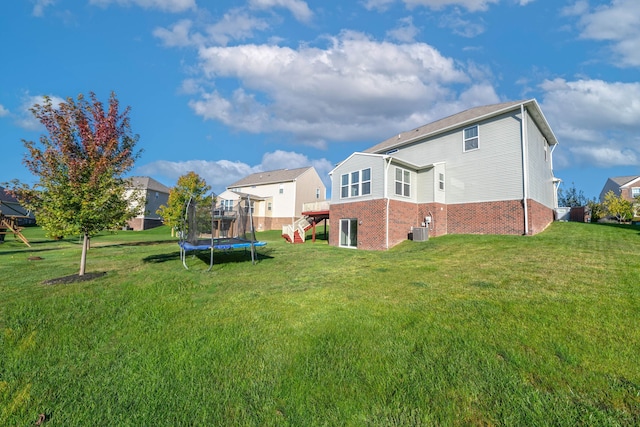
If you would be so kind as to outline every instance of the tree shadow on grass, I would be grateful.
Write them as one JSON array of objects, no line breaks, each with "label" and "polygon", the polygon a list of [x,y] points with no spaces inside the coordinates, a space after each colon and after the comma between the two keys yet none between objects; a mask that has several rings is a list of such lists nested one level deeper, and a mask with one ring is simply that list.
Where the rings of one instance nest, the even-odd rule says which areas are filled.
[{"label": "tree shadow on grass", "polygon": [[90,272],[85,274],[81,276],[77,274],[62,277],[43,281],[42,284],[47,285],[51,285],[68,284],[87,281],[95,279],[103,276],[107,274],[106,272]]}]

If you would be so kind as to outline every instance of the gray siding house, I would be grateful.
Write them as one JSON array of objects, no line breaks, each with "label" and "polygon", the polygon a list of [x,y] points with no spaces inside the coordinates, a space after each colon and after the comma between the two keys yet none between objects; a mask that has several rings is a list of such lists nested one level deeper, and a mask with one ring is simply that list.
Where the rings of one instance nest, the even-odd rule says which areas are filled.
[{"label": "gray siding house", "polygon": [[143,199],[144,207],[139,215],[128,221],[128,228],[138,231],[153,228],[162,225],[162,218],[156,212],[160,206],[168,203],[170,188],[149,177],[141,176],[136,176],[131,178],[131,189],[127,191],[127,198],[134,191],[139,192]]},{"label": "gray siding house", "polygon": [[607,180],[599,196],[600,202],[604,202],[605,196],[610,190],[617,196],[622,197],[626,200],[633,202],[635,197],[640,196],[640,176],[624,176],[620,177],[612,177]]},{"label": "gray siding house", "polygon": [[331,221],[340,230],[330,235],[330,245],[368,249],[387,249],[405,240],[415,228],[426,228],[431,236],[466,233],[530,235],[544,230],[554,219],[554,210],[557,206],[557,186],[560,181],[553,174],[552,152],[558,143],[536,100],[525,100],[477,107],[394,136],[362,152],[353,153],[330,173],[332,181]]}]

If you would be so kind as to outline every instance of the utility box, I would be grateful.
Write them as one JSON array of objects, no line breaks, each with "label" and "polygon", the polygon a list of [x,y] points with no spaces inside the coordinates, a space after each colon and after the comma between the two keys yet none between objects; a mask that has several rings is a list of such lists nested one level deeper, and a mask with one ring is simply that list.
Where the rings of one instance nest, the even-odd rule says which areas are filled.
[{"label": "utility box", "polygon": [[427,241],[429,237],[429,228],[427,227],[414,227],[412,230],[413,240],[416,241]]}]

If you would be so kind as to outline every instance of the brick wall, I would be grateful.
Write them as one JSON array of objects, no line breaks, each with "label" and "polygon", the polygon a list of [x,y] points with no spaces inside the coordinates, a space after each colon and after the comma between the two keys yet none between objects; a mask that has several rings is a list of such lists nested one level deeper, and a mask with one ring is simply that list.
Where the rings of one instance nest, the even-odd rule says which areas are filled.
[{"label": "brick wall", "polygon": [[544,231],[554,220],[554,210],[547,207],[533,200],[529,199],[528,201],[529,217],[529,233],[533,235]]},{"label": "brick wall", "polygon": [[[523,203],[519,200],[448,205],[435,203],[421,204],[389,200],[389,248],[407,239],[412,227],[420,227],[426,216],[432,216],[432,222],[429,228],[429,236],[439,236],[447,234],[499,234],[524,235],[524,214]],[[380,199],[371,201],[331,205],[331,216],[335,227],[329,237],[329,245],[339,246],[340,219],[358,219],[358,248],[370,250],[386,250],[386,200]],[[533,235],[544,230],[553,221],[554,211],[537,202],[528,200],[529,216],[529,232]]]},{"label": "brick wall", "polygon": [[439,203],[429,203],[427,204],[422,204],[418,206],[418,211],[417,226],[421,225],[424,221],[426,216],[430,216],[432,220],[431,224],[429,226],[429,236],[439,236],[447,234],[448,212],[447,205]]},{"label": "brick wall", "polygon": [[386,232],[385,228],[386,220],[386,200],[382,199],[377,200],[340,204],[332,204],[330,212],[333,226],[329,236],[329,244],[335,246],[339,246],[340,232],[340,219],[358,219],[358,248],[370,250],[382,250],[386,249]]},{"label": "brick wall", "polygon": [[518,200],[513,200],[509,201],[504,201],[475,203],[457,204],[448,206],[448,234],[513,234],[520,235],[524,234],[524,211],[522,201]]}]

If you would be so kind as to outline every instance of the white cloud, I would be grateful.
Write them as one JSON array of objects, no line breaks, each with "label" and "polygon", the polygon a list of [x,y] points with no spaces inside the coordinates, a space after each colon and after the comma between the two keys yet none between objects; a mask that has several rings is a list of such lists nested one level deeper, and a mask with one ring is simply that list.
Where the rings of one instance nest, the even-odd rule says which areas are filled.
[{"label": "white cloud", "polygon": [[580,20],[581,38],[610,42],[616,65],[636,67],[640,66],[640,27],[640,2],[636,0],[613,0],[609,5],[596,7],[591,13],[587,11],[583,2],[576,3],[573,9],[564,10],[569,14],[582,14]]},{"label": "white cloud", "polygon": [[197,8],[195,0],[90,0],[89,3],[91,4],[105,7],[111,4],[115,3],[122,6],[129,6],[133,5],[148,9],[158,9],[163,11],[175,13],[176,12],[183,12],[187,10],[194,10]]},{"label": "white cloud", "polygon": [[169,29],[158,27],[153,30],[153,35],[162,40],[163,44],[168,47],[184,47],[198,44],[198,37],[191,34],[192,21],[188,19],[183,19],[173,24]]},{"label": "white cloud", "polygon": [[[42,104],[44,101],[44,96],[32,96],[28,95],[23,99],[15,120],[17,125],[22,128],[29,131],[33,131],[44,130],[43,126],[34,116],[30,110],[35,104]],[[54,107],[57,107],[61,103],[66,101],[63,98],[51,95],[50,96],[51,100]]]},{"label": "white cloud", "polygon": [[214,192],[218,194],[225,190],[227,186],[255,172],[289,168],[289,169],[308,166],[314,166],[327,187],[329,182],[328,173],[334,166],[327,159],[310,159],[305,155],[300,153],[278,150],[270,153],[265,153],[260,164],[252,166],[242,162],[225,160],[212,161],[194,160],[180,162],[158,161],[141,166],[136,169],[136,173],[144,175],[163,176],[169,180],[168,186],[173,186],[179,177],[191,171],[197,172],[212,188]]},{"label": "white cloud", "polygon": [[207,42],[216,45],[226,45],[231,41],[248,39],[253,37],[255,31],[263,31],[269,28],[269,24],[264,20],[251,16],[243,9],[237,8],[225,13],[219,21],[204,28],[204,33],[195,30],[193,21],[186,19],[181,20],[175,23],[168,28],[158,27],[154,29],[153,35],[161,40],[164,46],[169,47],[205,46]]},{"label": "white cloud", "polygon": [[501,0],[403,0],[404,3],[410,8],[417,6],[423,6],[437,10],[450,6],[460,6],[472,12],[479,11],[484,11],[488,9],[489,5],[499,3]]},{"label": "white cloud", "polygon": [[256,30],[262,31],[269,28],[267,22],[261,19],[251,16],[245,11],[241,9],[233,9],[224,15],[219,22],[208,27],[207,32],[212,40],[218,44],[225,45],[231,40],[243,40],[253,37]]},{"label": "white cloud", "polygon": [[277,7],[288,9],[298,21],[305,22],[309,22],[313,17],[313,13],[310,9],[305,1],[297,0],[250,0],[249,3],[251,7],[259,9],[269,9]]},{"label": "white cloud", "polygon": [[54,4],[56,0],[35,0],[34,3],[35,3],[33,8],[32,11],[33,16],[40,17],[44,16],[44,12],[45,8]]},{"label": "white cloud", "polygon": [[457,8],[455,8],[452,13],[445,14],[440,18],[440,27],[450,28],[454,33],[463,37],[472,38],[482,34],[485,30],[484,20],[481,18],[475,17],[471,20],[463,18],[461,11]]},{"label": "white cloud", "polygon": [[589,4],[587,0],[577,0],[574,4],[565,7],[561,9],[561,14],[565,16],[579,16],[587,13],[589,9]]},{"label": "white cloud", "polygon": [[10,114],[9,110],[4,107],[4,106],[0,104],[0,117],[4,117],[9,115]]},{"label": "white cloud", "polygon": [[542,108],[561,144],[558,150],[562,166],[580,164],[598,167],[619,166],[640,164],[640,97],[640,83],[607,82],[599,80],[587,80],[567,81],[562,79],[544,81],[540,88],[545,92],[542,103]]},{"label": "white cloud", "polygon": [[336,37],[329,38],[326,48],[302,46],[297,49],[270,45],[246,45],[202,48],[199,52],[200,66],[204,76],[214,82],[218,78],[236,79],[239,88],[228,94],[217,91],[203,92],[199,98],[191,100],[190,105],[197,114],[207,119],[219,121],[233,128],[249,132],[282,133],[290,134],[300,143],[322,147],[329,141],[342,141],[370,139],[378,140],[395,131],[414,127],[443,116],[443,108],[468,102],[464,107],[498,101],[493,88],[481,79],[472,81],[463,68],[425,43],[396,44],[376,41],[360,33],[345,32]]},{"label": "white cloud", "polygon": [[413,19],[410,15],[398,21],[398,26],[394,29],[387,31],[387,36],[395,40],[402,42],[407,43],[415,41],[415,37],[419,34],[420,30],[413,24]]}]

